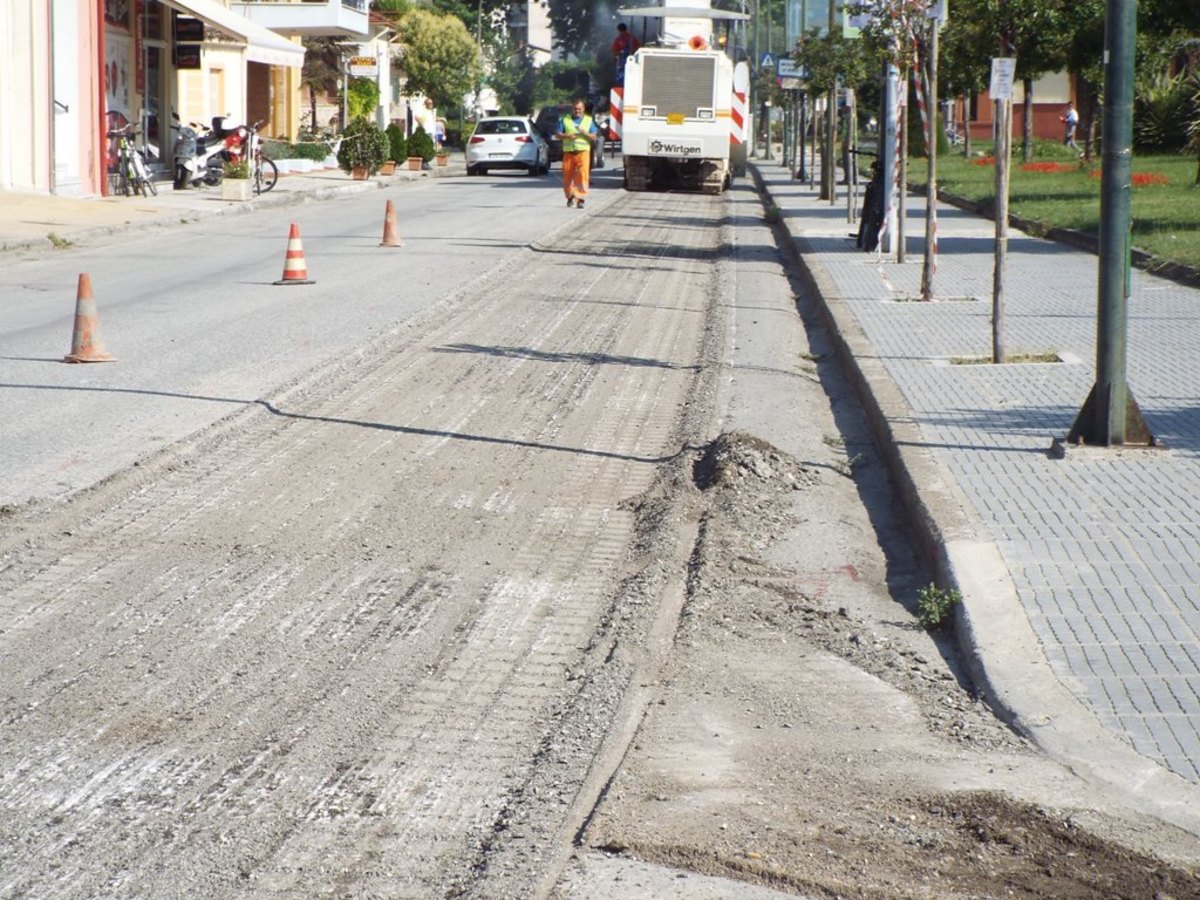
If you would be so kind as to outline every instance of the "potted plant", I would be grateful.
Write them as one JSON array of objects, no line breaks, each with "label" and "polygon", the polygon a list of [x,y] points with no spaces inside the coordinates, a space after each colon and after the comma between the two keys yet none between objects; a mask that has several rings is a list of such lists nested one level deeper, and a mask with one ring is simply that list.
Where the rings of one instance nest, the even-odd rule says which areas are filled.
[{"label": "potted plant", "polygon": [[221,196],[223,200],[249,200],[251,195],[250,166],[246,160],[226,161],[223,166],[223,178],[221,184]]},{"label": "potted plant", "polygon": [[343,133],[341,144],[337,153],[339,167],[357,179],[363,179],[378,173],[384,162],[388,157],[389,142],[382,129],[366,118],[358,118],[351,122]]},{"label": "potted plant", "polygon": [[[434,158],[436,150],[432,137],[424,130],[423,126],[419,125],[408,139],[407,145],[409,169],[420,169]],[[419,161],[414,166],[414,159]]]},{"label": "potted plant", "polygon": [[[385,175],[394,173],[394,167],[398,161],[407,160],[407,142],[402,128],[397,123],[392,123],[384,130],[389,143],[390,153],[389,161],[385,161],[384,167],[381,171]],[[388,171],[388,162],[392,163],[392,170]]]}]

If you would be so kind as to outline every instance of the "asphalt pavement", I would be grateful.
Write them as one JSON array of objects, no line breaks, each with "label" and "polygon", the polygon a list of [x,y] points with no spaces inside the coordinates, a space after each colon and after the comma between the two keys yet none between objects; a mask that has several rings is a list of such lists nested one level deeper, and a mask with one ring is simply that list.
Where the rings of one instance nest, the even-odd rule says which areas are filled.
[{"label": "asphalt pavement", "polygon": [[[1095,379],[1098,262],[1095,256],[1060,243],[1010,233],[1002,323],[1010,354],[1055,355],[1061,361],[988,364],[992,345],[993,223],[969,212],[939,204],[933,302],[918,300],[924,253],[924,198],[908,198],[906,262],[857,249],[842,187],[833,206],[779,164],[760,160],[751,166],[800,263],[805,297],[826,315],[911,514],[913,526],[942,585],[962,592],[955,626],[977,684],[997,710],[1052,755],[1116,790],[1130,805],[1200,834],[1200,402],[1200,291],[1135,270],[1128,319],[1129,387],[1160,447],[1114,449],[1061,447]],[[334,169],[282,176],[274,190],[245,202],[221,201],[217,190],[175,191],[163,184],[157,197],[83,199],[0,192],[0,251],[64,246],[98,233],[164,227],[201,216],[226,215],[465,172],[459,156],[446,167],[356,181]]]}]

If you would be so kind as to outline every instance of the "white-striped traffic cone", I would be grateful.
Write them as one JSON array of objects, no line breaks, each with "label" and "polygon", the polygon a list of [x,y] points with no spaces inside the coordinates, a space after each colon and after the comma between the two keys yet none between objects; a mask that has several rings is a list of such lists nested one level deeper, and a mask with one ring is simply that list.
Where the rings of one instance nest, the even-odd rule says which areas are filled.
[{"label": "white-striped traffic cone", "polygon": [[290,230],[282,278],[273,283],[279,285],[315,284],[315,281],[308,278],[305,258],[300,237],[298,224],[292,223]]}]

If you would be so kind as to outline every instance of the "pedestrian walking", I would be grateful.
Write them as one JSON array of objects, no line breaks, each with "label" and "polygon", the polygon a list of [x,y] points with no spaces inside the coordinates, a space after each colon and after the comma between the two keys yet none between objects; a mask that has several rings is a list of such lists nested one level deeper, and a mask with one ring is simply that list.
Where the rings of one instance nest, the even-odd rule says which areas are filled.
[{"label": "pedestrian walking", "polygon": [[1080,149],[1076,141],[1076,134],[1079,121],[1079,116],[1073,102],[1068,102],[1066,109],[1060,119],[1064,124],[1064,144],[1068,147],[1078,152]]},{"label": "pedestrian walking", "polygon": [[562,142],[563,190],[569,207],[583,208],[589,188],[591,150],[597,139],[598,130],[592,117],[586,113],[584,100],[578,99],[573,102],[572,112],[561,117],[554,137]]}]

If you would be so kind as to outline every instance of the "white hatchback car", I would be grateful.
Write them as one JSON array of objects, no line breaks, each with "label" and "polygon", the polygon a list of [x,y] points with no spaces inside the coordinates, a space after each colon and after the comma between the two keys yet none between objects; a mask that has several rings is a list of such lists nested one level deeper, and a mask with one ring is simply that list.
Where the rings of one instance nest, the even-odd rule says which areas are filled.
[{"label": "white hatchback car", "polygon": [[508,117],[490,117],[479,120],[467,144],[466,152],[467,174],[471,176],[485,174],[492,169],[524,169],[531,175],[541,175],[549,171],[549,145],[527,117],[512,116]]}]

